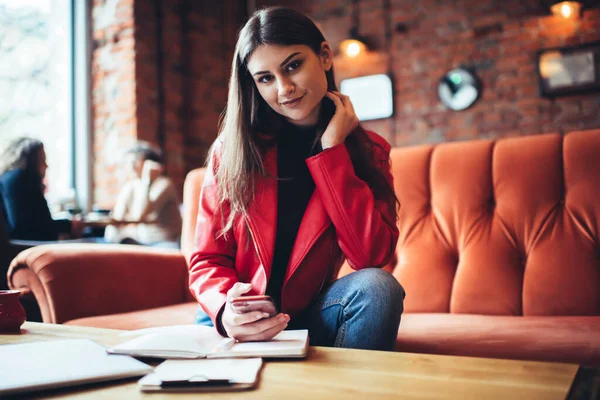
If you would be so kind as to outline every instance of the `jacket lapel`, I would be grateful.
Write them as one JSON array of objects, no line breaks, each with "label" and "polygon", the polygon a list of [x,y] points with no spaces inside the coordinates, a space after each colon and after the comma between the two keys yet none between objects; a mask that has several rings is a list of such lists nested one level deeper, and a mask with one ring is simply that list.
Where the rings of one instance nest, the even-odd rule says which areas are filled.
[{"label": "jacket lapel", "polygon": [[264,164],[268,177],[258,177],[253,199],[250,203],[247,217],[251,234],[257,248],[258,255],[265,269],[266,276],[269,277],[271,272],[274,253],[277,222],[277,178],[277,146],[272,146],[265,151],[264,160]]},{"label": "jacket lapel", "polygon": [[331,220],[326,211],[323,205],[321,197],[316,187],[308,204],[302,220],[299,229],[290,257],[287,269],[285,281],[288,280],[298,267],[314,243],[330,224]]}]

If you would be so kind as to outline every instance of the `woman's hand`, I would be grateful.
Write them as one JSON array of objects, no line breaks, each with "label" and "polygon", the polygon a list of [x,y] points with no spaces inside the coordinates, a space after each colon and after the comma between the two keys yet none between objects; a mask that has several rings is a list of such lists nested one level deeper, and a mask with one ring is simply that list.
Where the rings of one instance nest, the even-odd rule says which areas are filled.
[{"label": "woman's hand", "polygon": [[146,182],[151,183],[158,177],[162,174],[162,166],[160,163],[150,160],[145,160],[143,164],[142,175],[142,180]]},{"label": "woman's hand", "polygon": [[281,313],[273,317],[269,318],[268,314],[261,311],[254,311],[242,314],[235,313],[231,307],[229,300],[233,298],[238,297],[251,290],[252,284],[238,282],[227,293],[227,302],[221,317],[221,322],[228,336],[241,341],[265,341],[271,339],[286,328],[290,319],[289,315]]},{"label": "woman's hand", "polygon": [[358,125],[359,121],[349,97],[337,91],[328,92],[324,95],[333,101],[336,107],[335,113],[328,125],[321,139],[321,142],[323,150],[344,142],[347,137]]},{"label": "woman's hand", "polygon": [[83,231],[85,227],[85,223],[82,221],[81,217],[77,215],[78,216],[74,216],[71,220],[71,233],[70,233],[72,238],[80,238],[82,235]]}]

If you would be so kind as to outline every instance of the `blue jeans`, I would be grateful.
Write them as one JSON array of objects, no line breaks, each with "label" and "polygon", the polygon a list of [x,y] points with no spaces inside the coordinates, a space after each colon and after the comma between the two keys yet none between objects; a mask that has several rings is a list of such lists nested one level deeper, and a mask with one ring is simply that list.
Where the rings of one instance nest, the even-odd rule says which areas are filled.
[{"label": "blue jeans", "polygon": [[[403,308],[404,290],[395,278],[384,270],[369,268],[354,272],[336,281],[321,291],[316,300],[299,315],[291,319],[287,329],[309,329],[310,344],[314,346],[341,347],[346,348],[380,350],[393,350],[395,345]],[[199,308],[195,323],[212,326],[210,318]]]}]

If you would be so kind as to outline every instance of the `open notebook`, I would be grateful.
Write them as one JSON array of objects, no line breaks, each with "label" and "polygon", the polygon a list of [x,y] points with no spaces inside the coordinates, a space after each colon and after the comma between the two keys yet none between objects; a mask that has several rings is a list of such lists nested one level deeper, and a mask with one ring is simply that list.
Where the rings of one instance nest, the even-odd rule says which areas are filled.
[{"label": "open notebook", "polygon": [[234,358],[238,357],[287,358],[302,358],[307,355],[309,340],[307,330],[291,330],[282,332],[270,341],[258,342],[237,342],[233,339],[221,337],[214,328],[200,325],[185,325],[161,328],[153,328],[130,332],[121,336],[126,337],[137,336],[106,351],[113,354],[121,354],[139,357],[172,358],[194,359],[199,358]]}]

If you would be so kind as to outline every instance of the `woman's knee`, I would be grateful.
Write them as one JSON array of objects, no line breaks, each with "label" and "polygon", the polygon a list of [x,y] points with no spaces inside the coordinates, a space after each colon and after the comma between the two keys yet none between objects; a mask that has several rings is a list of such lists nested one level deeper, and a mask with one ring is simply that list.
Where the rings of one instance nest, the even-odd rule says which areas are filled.
[{"label": "woman's knee", "polygon": [[369,268],[358,271],[347,276],[353,278],[352,286],[354,286],[357,292],[374,300],[381,299],[398,309],[403,310],[403,301],[405,296],[405,292],[402,286],[394,276],[385,270],[373,268]]}]

